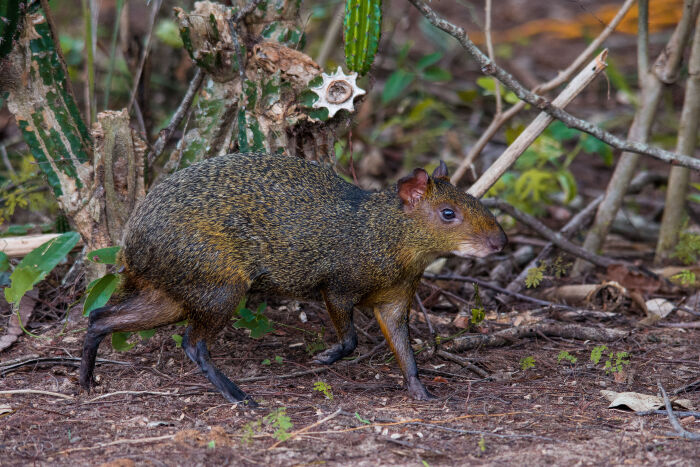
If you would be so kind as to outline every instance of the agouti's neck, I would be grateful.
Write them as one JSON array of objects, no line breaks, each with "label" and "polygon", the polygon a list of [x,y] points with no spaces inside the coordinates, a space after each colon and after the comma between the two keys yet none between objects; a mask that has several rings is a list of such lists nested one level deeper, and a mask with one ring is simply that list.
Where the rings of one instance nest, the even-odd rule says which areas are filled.
[{"label": "agouti's neck", "polygon": [[383,191],[370,195],[363,203],[365,218],[363,235],[368,243],[373,246],[381,245],[389,263],[396,262],[400,267],[402,275],[411,276],[419,276],[430,263],[443,253],[435,249],[435,240],[430,236],[430,232],[416,219],[408,215],[404,210],[401,202],[396,193],[395,188],[391,187]]}]

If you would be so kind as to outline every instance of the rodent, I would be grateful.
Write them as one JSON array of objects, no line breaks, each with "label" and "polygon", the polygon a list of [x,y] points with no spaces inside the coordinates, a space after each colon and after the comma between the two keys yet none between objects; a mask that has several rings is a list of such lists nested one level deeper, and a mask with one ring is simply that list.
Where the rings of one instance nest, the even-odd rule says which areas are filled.
[{"label": "rodent", "polygon": [[329,364],[353,352],[357,343],[352,314],[354,306],[372,307],[381,329],[400,366],[410,396],[421,401],[434,398],[421,384],[409,339],[408,316],[415,291],[426,266],[438,257],[451,254],[482,256],[502,250],[508,239],[493,215],[479,201],[450,184],[444,162],[431,175],[419,168],[381,192],[369,192],[345,181],[330,168],[289,156],[253,153],[224,155],[203,161],[177,172],[153,188],[133,213],[126,226],[120,258],[124,273],[119,292],[107,305],[91,312],[81,360],[80,383],[88,391],[92,383],[97,348],[104,337],[112,332],[145,330],[189,319],[181,344],[189,358],[195,362],[228,401],[256,403],[213,366],[207,347],[230,320],[238,304],[249,291],[303,299],[323,299],[340,341],[315,357],[317,362]]}]

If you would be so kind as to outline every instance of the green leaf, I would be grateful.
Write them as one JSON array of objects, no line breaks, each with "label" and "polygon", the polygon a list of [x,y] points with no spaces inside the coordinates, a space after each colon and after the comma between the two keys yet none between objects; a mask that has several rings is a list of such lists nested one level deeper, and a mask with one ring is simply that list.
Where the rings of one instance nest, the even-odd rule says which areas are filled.
[{"label": "green leaf", "polygon": [[77,243],[80,238],[79,234],[75,232],[67,232],[44,243],[26,255],[19,263],[10,277],[11,286],[5,289],[5,296],[8,302],[13,304],[18,303],[26,292],[32,289],[34,285],[45,277],[48,273],[52,271],[57,264],[64,259]]},{"label": "green leaf", "polygon": [[3,272],[9,270],[10,265],[9,261],[9,257],[4,252],[0,252],[0,272]]},{"label": "green leaf", "polygon": [[155,329],[150,329],[152,330],[148,330],[138,331],[139,336],[144,340],[146,340],[150,339],[154,335],[156,331]]},{"label": "green leaf", "polygon": [[116,264],[117,260],[117,255],[121,248],[120,246],[112,246],[91,251],[86,255],[87,259],[93,262],[103,264]]},{"label": "green leaf", "polygon": [[437,63],[444,55],[440,52],[436,52],[423,56],[418,62],[416,66],[417,70],[423,70]]},{"label": "green leaf", "polygon": [[362,423],[365,424],[369,424],[372,422],[369,420],[364,418],[357,412],[354,413],[356,419]]},{"label": "green leaf", "polygon": [[178,25],[172,20],[168,19],[164,19],[159,21],[155,31],[155,36],[165,44],[174,48],[182,48],[183,44]]},{"label": "green leaf", "polygon": [[557,172],[557,179],[561,188],[565,195],[565,203],[568,204],[576,197],[577,193],[577,186],[576,181],[573,175],[570,171],[566,170],[561,171]]},{"label": "green leaf", "polygon": [[495,82],[494,78],[484,76],[477,79],[476,82],[477,85],[486,91],[486,94],[491,95],[495,94]]},{"label": "green leaf", "polygon": [[271,365],[271,363],[270,359],[265,359],[260,363],[263,365]]},{"label": "green leaf", "polygon": [[586,134],[582,136],[581,143],[582,147],[585,152],[590,153],[598,154],[603,160],[606,165],[611,166],[613,162],[613,154],[612,149],[609,145],[598,139],[592,136]]},{"label": "green leaf", "polygon": [[576,138],[580,134],[578,130],[572,129],[568,127],[562,122],[557,120],[550,124],[547,130],[548,130],[552,137],[561,142],[570,140]]},{"label": "green leaf", "polygon": [[111,339],[112,347],[117,351],[122,352],[130,350],[135,344],[126,342],[132,333],[128,332],[113,332]]},{"label": "green leaf", "polygon": [[182,335],[176,334],[174,334],[171,336],[174,341],[175,341],[177,349],[178,347],[179,349],[182,345]]},{"label": "green leaf", "polygon": [[398,69],[391,74],[384,86],[381,99],[383,104],[385,104],[399,97],[406,88],[412,83],[415,78],[415,74],[401,69]]},{"label": "green leaf", "polygon": [[105,305],[115,290],[119,282],[119,275],[110,273],[96,280],[91,283],[84,305],[83,315],[88,316],[92,311]]},{"label": "green leaf", "polygon": [[429,81],[438,82],[451,81],[452,77],[451,73],[447,70],[436,66],[432,66],[422,71],[422,77]]}]

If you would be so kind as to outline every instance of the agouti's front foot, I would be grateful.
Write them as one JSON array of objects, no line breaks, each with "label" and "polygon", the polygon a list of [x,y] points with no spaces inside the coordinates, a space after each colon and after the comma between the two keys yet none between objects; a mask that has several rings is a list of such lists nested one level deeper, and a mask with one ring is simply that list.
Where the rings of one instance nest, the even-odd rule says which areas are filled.
[{"label": "agouti's front foot", "polygon": [[427,401],[436,399],[438,397],[427,391],[427,390],[419,380],[417,377],[409,379],[407,383],[408,393],[413,399],[423,401]]}]

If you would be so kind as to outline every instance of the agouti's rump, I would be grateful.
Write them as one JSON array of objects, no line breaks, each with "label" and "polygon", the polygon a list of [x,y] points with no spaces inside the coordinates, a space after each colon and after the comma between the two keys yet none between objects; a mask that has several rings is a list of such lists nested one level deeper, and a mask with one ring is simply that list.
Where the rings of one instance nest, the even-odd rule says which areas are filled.
[{"label": "agouti's rump", "polygon": [[206,347],[229,320],[238,303],[249,291],[299,298],[323,298],[339,337],[339,343],[318,355],[317,362],[329,364],[353,352],[357,342],[351,312],[355,305],[373,307],[378,323],[400,365],[410,393],[416,400],[432,397],[420,383],[408,337],[407,316],[414,293],[425,266],[440,256],[450,254],[483,256],[503,249],[507,238],[491,213],[472,197],[461,192],[449,183],[444,163],[431,176],[420,168],[383,192],[367,192],[342,180],[328,168],[293,157],[259,154],[235,154],[209,159],[180,171],[153,188],[133,214],[127,226],[121,260],[125,268],[125,286],[113,303],[91,313],[81,369],[81,384],[89,389],[97,347],[104,336],[113,331],[148,329],[188,318],[189,322],[182,344],[188,356],[199,365],[213,384],[231,401],[251,400],[212,365]]}]

